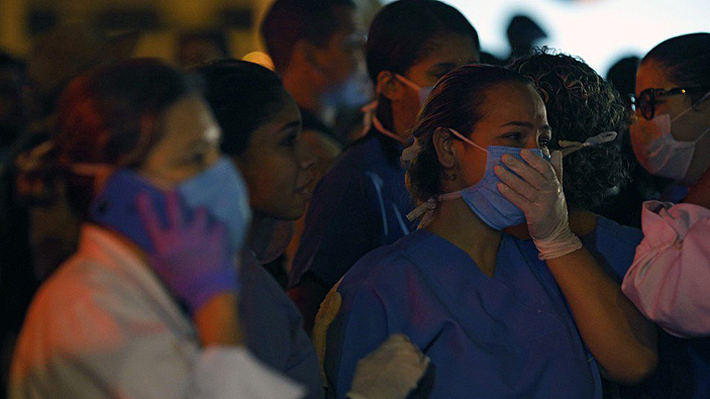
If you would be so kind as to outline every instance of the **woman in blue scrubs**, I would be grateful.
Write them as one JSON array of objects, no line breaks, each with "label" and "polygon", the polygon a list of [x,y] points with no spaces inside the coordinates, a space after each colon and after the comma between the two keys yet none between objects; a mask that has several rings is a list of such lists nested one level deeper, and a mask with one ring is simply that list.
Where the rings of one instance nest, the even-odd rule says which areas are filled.
[{"label": "woman in blue scrubs", "polygon": [[476,31],[458,10],[441,2],[432,0],[401,0],[385,6],[374,20],[369,32],[366,50],[368,72],[377,89],[377,103],[371,106],[370,128],[362,139],[350,146],[322,179],[314,191],[306,217],[304,231],[292,265],[289,294],[303,314],[306,330],[310,333],[318,309],[328,290],[365,254],[380,246],[393,243],[411,231],[413,225],[404,217],[413,207],[413,202],[404,185],[404,170],[399,161],[402,151],[411,141],[411,129],[423,101],[437,80],[455,67],[479,61],[479,43]]},{"label": "woman in blue scrubs", "polygon": [[[347,273],[336,290],[342,295],[342,309],[329,328],[325,370],[338,398],[343,397],[357,361],[392,333],[403,332],[429,357],[436,368],[431,398],[601,398],[601,372],[614,381],[636,383],[650,374],[656,365],[655,334],[652,325],[643,318],[570,230],[566,204],[560,181],[562,170],[561,152],[552,153],[551,162],[543,158],[552,136],[543,102],[531,81],[514,72],[492,66],[466,66],[446,75],[433,90],[412,132],[417,139],[409,153],[413,158],[407,172],[408,189],[420,203],[421,228],[396,243],[370,252]],[[526,221],[533,240],[521,240],[500,230]]]}]

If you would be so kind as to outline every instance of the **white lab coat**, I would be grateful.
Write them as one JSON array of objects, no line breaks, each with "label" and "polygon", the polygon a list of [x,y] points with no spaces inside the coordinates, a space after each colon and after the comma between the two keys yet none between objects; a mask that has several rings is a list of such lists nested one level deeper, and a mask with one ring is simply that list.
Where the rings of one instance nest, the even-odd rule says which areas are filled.
[{"label": "white lab coat", "polygon": [[193,324],[147,265],[123,243],[99,227],[87,225],[83,229],[77,253],[62,266],[41,288],[34,299],[24,324],[13,359],[9,389],[11,399],[40,398],[134,398],[138,399],[195,398],[296,398],[301,396],[303,389],[259,363],[246,349],[239,347],[214,347],[206,350],[201,347]]}]

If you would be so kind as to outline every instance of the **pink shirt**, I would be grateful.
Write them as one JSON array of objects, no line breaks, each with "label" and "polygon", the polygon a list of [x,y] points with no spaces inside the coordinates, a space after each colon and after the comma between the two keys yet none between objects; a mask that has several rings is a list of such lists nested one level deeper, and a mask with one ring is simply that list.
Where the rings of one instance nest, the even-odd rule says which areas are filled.
[{"label": "pink shirt", "polygon": [[643,204],[642,217],[642,229],[645,237],[637,248],[635,258],[622,283],[622,290],[644,315],[671,334],[683,338],[705,336],[710,335],[710,209],[691,204],[677,204],[648,201]]}]

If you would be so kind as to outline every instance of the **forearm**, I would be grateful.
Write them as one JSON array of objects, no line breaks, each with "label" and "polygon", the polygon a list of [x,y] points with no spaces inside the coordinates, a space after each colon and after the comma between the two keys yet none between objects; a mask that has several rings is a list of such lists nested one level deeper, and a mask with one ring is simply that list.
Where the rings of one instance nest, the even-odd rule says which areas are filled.
[{"label": "forearm", "polygon": [[651,322],[647,321],[627,298],[623,294],[619,285],[606,275],[586,249],[581,249],[561,257],[547,260],[548,266],[565,296],[581,335],[590,350],[609,377],[618,382],[628,384],[638,383],[653,371],[657,362],[656,339],[655,328]]},{"label": "forearm", "polygon": [[226,346],[243,345],[243,337],[238,318],[237,306],[238,302],[237,295],[232,293],[224,293],[214,297],[195,312],[194,319],[200,339],[201,343],[206,347],[214,345]]}]

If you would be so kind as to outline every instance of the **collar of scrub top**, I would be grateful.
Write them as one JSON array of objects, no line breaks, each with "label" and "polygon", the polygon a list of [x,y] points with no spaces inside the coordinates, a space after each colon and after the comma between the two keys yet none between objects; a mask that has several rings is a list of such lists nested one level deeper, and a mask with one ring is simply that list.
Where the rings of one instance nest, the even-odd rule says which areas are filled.
[{"label": "collar of scrub top", "polygon": [[[458,190],[457,192],[442,194],[436,196],[432,196],[409,213],[406,217],[411,222],[421,218],[418,228],[424,227],[433,219],[433,215],[439,201],[457,198],[461,196]],[[584,142],[580,142],[563,140],[559,140],[558,144],[562,149],[562,155],[566,156],[582,149],[604,144],[615,140],[618,135],[616,131],[607,131],[589,138]],[[421,151],[421,146],[417,142],[409,148],[415,148]],[[411,158],[410,161],[418,155],[418,154],[408,154]]]}]

